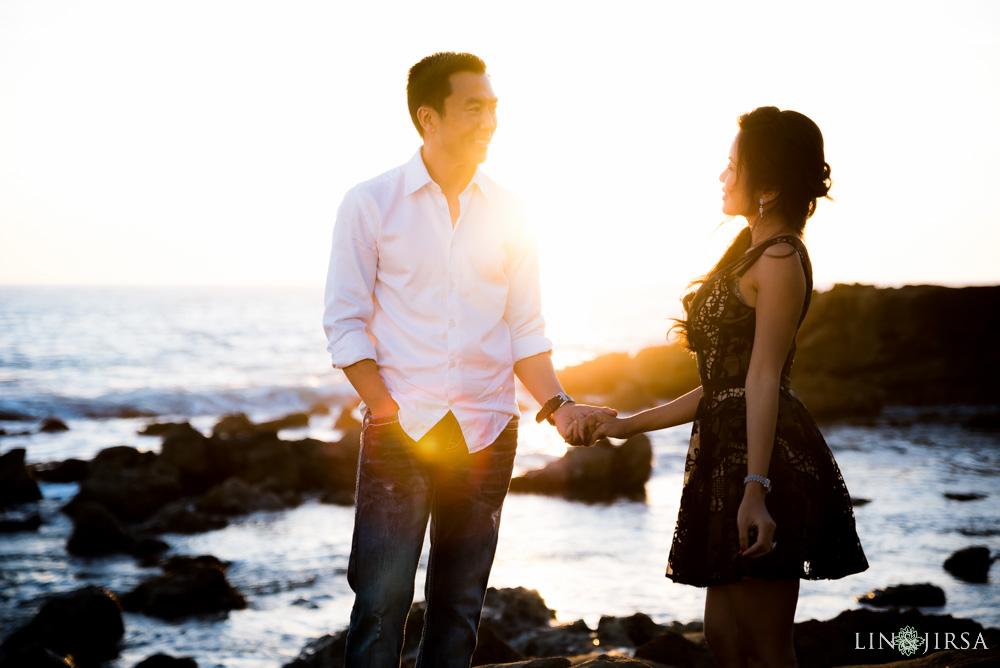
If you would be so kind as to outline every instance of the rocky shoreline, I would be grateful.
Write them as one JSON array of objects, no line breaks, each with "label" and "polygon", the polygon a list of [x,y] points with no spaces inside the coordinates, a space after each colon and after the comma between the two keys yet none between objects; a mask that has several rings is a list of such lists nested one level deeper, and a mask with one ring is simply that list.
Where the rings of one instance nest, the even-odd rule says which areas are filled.
[{"label": "rocky shoreline", "polygon": [[[257,425],[241,414],[224,416],[207,436],[186,424],[148,424],[141,433],[159,434],[163,441],[159,454],[125,446],[106,448],[90,461],[75,460],[27,466],[23,449],[0,455],[0,507],[6,510],[2,531],[37,531],[42,519],[31,508],[41,497],[37,480],[79,483],[79,493],[62,509],[74,522],[65,546],[70,554],[96,557],[124,553],[160,571],[131,590],[113,593],[95,585],[47,601],[32,621],[3,640],[0,650],[0,667],[66,665],[65,656],[72,655],[75,666],[96,666],[117,655],[116,646],[125,633],[121,609],[169,621],[204,614],[223,614],[246,607],[249,599],[230,585],[225,575],[228,564],[208,555],[162,557],[171,547],[158,536],[169,533],[199,533],[223,527],[234,517],[260,511],[289,509],[310,498],[345,505],[352,503],[360,427],[346,405],[337,421],[345,436],[339,441],[282,440],[277,430],[302,423],[300,414]],[[582,620],[570,624],[554,625],[555,614],[537,592],[520,589],[490,590],[475,665],[562,666],[646,665],[713,666],[698,623],[659,625],[641,612],[626,618],[606,617],[593,629]],[[906,625],[942,636],[935,650],[904,665],[930,666],[946,660],[952,665],[986,665],[1000,658],[1000,631],[946,615],[922,615],[914,606],[943,606],[945,593],[932,585],[913,584],[876,590],[857,598],[861,603],[889,610],[849,610],[830,620],[797,623],[796,642],[802,666],[866,665],[900,661],[902,655],[892,647],[857,649],[864,639],[890,637]],[[603,503],[618,498],[642,500],[653,467],[650,439],[641,435],[617,446],[605,441],[592,448],[575,448],[545,467],[512,480],[512,492],[552,494],[574,501]],[[986,547],[974,546],[956,552],[941,566],[964,583],[984,583],[995,558]],[[344,640],[344,632],[312,641],[289,667],[334,666]],[[407,659],[412,662],[422,620],[422,604],[414,605],[408,625]],[[141,666],[196,666],[196,658],[158,656]],[[979,500],[983,494],[946,494],[955,502]],[[965,637],[972,645],[955,650]]]}]

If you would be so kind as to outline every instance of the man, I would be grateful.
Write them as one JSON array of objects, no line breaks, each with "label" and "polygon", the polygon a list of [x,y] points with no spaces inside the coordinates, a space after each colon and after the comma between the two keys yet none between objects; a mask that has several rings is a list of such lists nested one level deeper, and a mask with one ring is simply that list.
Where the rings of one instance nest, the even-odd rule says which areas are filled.
[{"label": "man", "polygon": [[514,391],[514,375],[543,406],[539,416],[553,423],[563,437],[581,444],[586,415],[599,408],[576,405],[562,390],[553,368],[541,313],[536,249],[515,199],[480,170],[497,124],[496,99],[482,59],[470,54],[448,52],[429,56],[410,68],[407,89],[409,112],[424,144],[408,163],[350,189],[337,213],[327,286],[324,325],[334,366],[343,370],[365,404],[357,489],[355,528],[347,578],[356,595],[347,642],[347,666],[399,666],[405,624],[427,522],[431,518],[431,549],[425,586],[426,610],[417,668],[469,666],[476,643],[479,620],[496,546],[500,514],[516,450],[518,414]]}]

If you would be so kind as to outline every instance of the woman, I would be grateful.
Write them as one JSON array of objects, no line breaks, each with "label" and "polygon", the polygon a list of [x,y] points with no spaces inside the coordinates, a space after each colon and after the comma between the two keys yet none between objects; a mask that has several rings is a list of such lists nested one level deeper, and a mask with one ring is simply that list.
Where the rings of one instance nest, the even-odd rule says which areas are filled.
[{"label": "woman", "polygon": [[811,264],[801,237],[806,221],[815,211],[817,198],[827,196],[831,179],[819,128],[803,114],[764,106],[742,116],[726,169],[722,173],[724,214],[745,217],[748,224],[696,290],[684,299],[685,317],[677,326],[690,349],[696,353],[702,386],[674,401],[624,419],[594,413],[578,429],[594,439],[604,436],[621,438],[694,420],[678,520],[666,572],[676,582],[708,587],[703,627],[711,650],[722,667],[795,666],[793,624],[800,579],[836,579],[868,568],[857,534],[850,498],[837,466],[817,426],[788,385],[796,332],[808,308],[812,290]]}]

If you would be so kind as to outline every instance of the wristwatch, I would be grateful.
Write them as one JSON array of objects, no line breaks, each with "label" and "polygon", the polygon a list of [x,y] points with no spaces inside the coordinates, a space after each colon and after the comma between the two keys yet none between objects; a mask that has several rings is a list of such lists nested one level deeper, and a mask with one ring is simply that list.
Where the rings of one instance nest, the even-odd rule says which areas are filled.
[{"label": "wristwatch", "polygon": [[540,423],[545,419],[554,426],[555,422],[551,416],[557,410],[564,405],[570,403],[575,403],[572,397],[564,392],[560,392],[547,401],[536,415],[536,422]]}]

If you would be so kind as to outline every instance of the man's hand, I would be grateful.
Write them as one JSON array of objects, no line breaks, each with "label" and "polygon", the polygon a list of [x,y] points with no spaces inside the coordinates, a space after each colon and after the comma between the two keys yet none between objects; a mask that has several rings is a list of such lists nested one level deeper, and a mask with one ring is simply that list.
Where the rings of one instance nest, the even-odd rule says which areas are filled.
[{"label": "man's hand", "polygon": [[598,412],[613,416],[617,416],[617,411],[611,408],[569,403],[560,407],[552,414],[557,430],[567,443],[571,445],[592,445],[590,437],[590,430],[587,426],[587,416],[593,413]]}]

